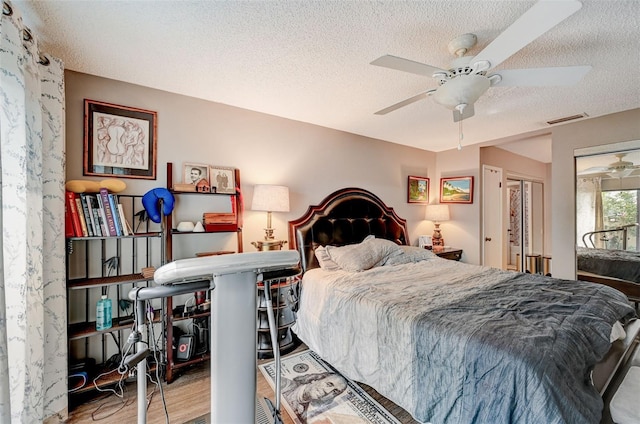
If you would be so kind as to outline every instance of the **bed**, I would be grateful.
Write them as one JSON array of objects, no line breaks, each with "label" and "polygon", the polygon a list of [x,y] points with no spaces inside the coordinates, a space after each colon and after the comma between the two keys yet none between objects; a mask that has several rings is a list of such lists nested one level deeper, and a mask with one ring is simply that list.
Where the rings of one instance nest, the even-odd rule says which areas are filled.
[{"label": "bed", "polygon": [[614,287],[626,294],[629,298],[637,303],[640,302],[640,252],[616,249],[608,249],[585,247],[578,246],[577,249],[577,261],[578,277],[583,280],[597,282]]},{"label": "bed", "polygon": [[[611,380],[610,370],[596,380],[597,363],[612,361],[618,366],[630,353],[628,348],[637,331],[637,321],[628,326],[625,340],[611,343],[612,335],[636,315],[623,294],[609,286],[499,270],[442,259],[426,250],[408,246],[406,222],[372,193],[359,188],[345,188],[329,195],[318,206],[311,206],[301,218],[289,223],[290,246],[299,250],[304,271],[297,320],[292,330],[305,344],[349,378],[367,384],[406,410],[418,421],[438,423],[504,422],[535,423],[600,423],[603,409],[602,391]],[[612,345],[625,352],[611,359]]]}]

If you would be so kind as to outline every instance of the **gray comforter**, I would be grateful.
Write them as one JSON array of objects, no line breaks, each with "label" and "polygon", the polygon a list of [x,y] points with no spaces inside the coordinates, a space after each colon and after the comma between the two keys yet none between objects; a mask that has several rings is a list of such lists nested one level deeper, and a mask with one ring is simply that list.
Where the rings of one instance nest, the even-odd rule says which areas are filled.
[{"label": "gray comforter", "polygon": [[623,294],[607,286],[503,271],[434,258],[416,263],[378,267],[362,272],[310,270],[304,276],[298,318],[293,330],[313,350],[348,377],[367,384],[411,413],[418,421],[436,423],[596,423],[600,421],[603,402],[590,381],[590,371],[609,349],[611,328],[616,321],[635,314]]},{"label": "gray comforter", "polygon": [[640,252],[621,250],[604,249],[577,247],[577,262],[578,270],[584,271],[604,276],[612,277],[638,283],[640,283]]}]

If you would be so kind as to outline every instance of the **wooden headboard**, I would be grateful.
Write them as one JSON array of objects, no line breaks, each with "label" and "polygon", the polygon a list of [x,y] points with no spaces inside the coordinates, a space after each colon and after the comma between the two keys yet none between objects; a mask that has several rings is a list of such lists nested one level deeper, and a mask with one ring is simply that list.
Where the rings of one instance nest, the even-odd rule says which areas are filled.
[{"label": "wooden headboard", "polygon": [[372,234],[379,238],[385,238],[402,245],[408,244],[406,220],[401,218],[377,196],[367,190],[356,188],[344,188],[329,195],[318,205],[309,207],[305,214],[297,220],[289,221],[289,239],[290,247],[299,251],[303,271],[319,266],[313,251],[319,246],[330,245],[338,246],[360,242],[367,236]]}]

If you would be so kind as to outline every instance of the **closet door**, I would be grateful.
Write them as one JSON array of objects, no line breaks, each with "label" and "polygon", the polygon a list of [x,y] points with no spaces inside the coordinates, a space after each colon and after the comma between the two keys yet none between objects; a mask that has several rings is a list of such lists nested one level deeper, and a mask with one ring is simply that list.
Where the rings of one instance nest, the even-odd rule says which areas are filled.
[{"label": "closet door", "polygon": [[502,169],[495,167],[483,165],[483,218],[482,251],[482,265],[503,269],[504,258],[502,237],[503,229],[503,206]]}]

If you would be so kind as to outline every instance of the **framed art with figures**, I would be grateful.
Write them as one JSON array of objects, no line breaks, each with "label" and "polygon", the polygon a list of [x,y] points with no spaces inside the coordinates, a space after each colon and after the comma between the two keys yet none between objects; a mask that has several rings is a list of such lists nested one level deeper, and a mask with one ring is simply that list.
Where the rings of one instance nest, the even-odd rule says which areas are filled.
[{"label": "framed art with figures", "polygon": [[210,169],[211,191],[212,193],[231,194],[236,194],[235,179],[235,168],[212,166]]},{"label": "framed art with figures", "polygon": [[83,175],[90,176],[102,176],[156,180],[157,132],[157,112],[126,106],[85,99],[84,104],[84,134]]},{"label": "framed art with figures", "polygon": [[205,164],[187,163],[183,163],[183,184],[194,186],[196,192],[203,192],[207,193],[210,192],[210,187],[209,166]]}]

